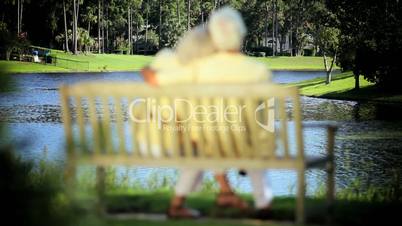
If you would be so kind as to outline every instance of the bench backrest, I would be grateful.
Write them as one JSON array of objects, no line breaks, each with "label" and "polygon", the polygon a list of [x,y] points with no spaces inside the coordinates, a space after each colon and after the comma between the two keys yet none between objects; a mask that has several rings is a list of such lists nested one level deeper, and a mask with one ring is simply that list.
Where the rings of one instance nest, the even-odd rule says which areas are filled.
[{"label": "bench backrest", "polygon": [[[105,82],[101,83],[92,82],[60,87],[63,120],[68,152],[75,155],[120,155],[124,156],[128,155],[132,158],[145,159],[163,158],[170,159],[218,158],[223,159],[288,158],[303,159],[303,141],[301,123],[301,113],[298,89],[293,87],[287,87],[271,84],[241,85],[179,85],[156,88],[140,83]],[[289,119],[294,126],[295,151],[290,151],[288,124]],[[175,117],[179,120],[169,120],[169,117]]]}]

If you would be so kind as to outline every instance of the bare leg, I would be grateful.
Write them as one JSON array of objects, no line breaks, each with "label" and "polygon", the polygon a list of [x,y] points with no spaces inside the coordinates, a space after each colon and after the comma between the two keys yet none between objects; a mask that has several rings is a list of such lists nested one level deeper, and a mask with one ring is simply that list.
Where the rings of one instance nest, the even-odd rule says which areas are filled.
[{"label": "bare leg", "polygon": [[223,207],[229,207],[241,209],[245,210],[248,209],[248,204],[235,194],[231,188],[228,180],[225,173],[215,173],[215,178],[218,183],[220,187],[220,193],[218,194],[217,201],[217,205]]},{"label": "bare leg", "polygon": [[188,194],[193,191],[196,186],[200,181],[202,177],[202,172],[197,170],[192,170],[188,169],[186,170],[182,170],[175,188],[175,196],[172,198],[168,212],[168,216],[172,218],[196,218],[200,216],[199,212],[185,207],[185,201]]},{"label": "bare leg", "polygon": [[215,176],[215,178],[218,183],[220,187],[220,192],[223,193],[231,193],[233,192],[230,186],[226,176],[224,173],[216,173]]}]

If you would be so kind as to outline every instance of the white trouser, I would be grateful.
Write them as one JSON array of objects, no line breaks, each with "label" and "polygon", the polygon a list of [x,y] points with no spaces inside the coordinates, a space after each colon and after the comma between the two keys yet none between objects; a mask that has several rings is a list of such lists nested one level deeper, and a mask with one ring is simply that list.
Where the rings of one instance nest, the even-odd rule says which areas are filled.
[{"label": "white trouser", "polygon": [[[273,197],[272,191],[268,185],[264,176],[264,170],[247,170],[247,173],[250,178],[253,191],[254,202],[257,209],[266,207],[271,204]],[[186,196],[190,193],[193,192],[202,181],[202,171],[198,170],[190,169],[186,169],[184,170],[180,170],[179,178],[176,185],[175,192],[177,196]]]}]

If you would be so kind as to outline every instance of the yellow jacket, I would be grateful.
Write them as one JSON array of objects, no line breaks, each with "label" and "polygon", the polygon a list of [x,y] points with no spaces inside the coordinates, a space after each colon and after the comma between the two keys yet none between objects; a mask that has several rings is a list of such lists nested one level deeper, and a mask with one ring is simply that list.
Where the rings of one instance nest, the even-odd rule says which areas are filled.
[{"label": "yellow jacket", "polygon": [[[239,53],[217,53],[197,60],[185,66],[179,66],[176,62],[175,55],[170,53],[164,54],[156,57],[155,63],[150,65],[156,72],[156,79],[161,86],[179,84],[246,84],[268,82],[271,80],[271,74],[266,65],[245,56]],[[149,130],[148,135],[150,139],[150,147],[151,151],[154,156],[159,156],[160,152],[159,148],[162,140],[165,149],[171,150],[172,144],[168,136],[163,136],[167,139],[161,139],[160,135],[161,123],[155,120],[151,120],[151,122],[140,125],[142,126],[138,133],[142,153],[145,147],[146,125]],[[195,125],[192,119],[190,123],[191,135],[191,140],[195,142],[200,139],[199,132],[194,129]],[[213,150],[217,145],[207,141],[214,137],[205,137],[206,145],[211,145],[206,149]],[[176,113],[179,118],[186,118],[182,114],[183,110],[181,105],[177,105]],[[168,104],[167,100],[161,99],[160,102],[161,105]],[[171,133],[171,131],[167,130],[161,133]],[[169,117],[167,116],[162,114],[162,117]],[[188,112],[191,114],[195,112]],[[212,136],[211,133],[207,133]],[[237,104],[233,102],[232,104]]]}]

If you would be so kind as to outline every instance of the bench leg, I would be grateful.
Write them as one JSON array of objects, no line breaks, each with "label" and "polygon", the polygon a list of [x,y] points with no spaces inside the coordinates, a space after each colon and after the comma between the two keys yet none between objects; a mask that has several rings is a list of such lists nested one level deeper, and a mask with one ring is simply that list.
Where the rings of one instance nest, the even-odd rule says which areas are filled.
[{"label": "bench leg", "polygon": [[334,149],[335,129],[331,128],[328,128],[328,148],[327,152],[328,154],[329,160],[326,165],[327,179],[327,210],[328,208],[327,223],[328,225],[332,225],[333,223],[334,206],[335,194],[335,168]]},{"label": "bench leg", "polygon": [[296,213],[296,223],[299,224],[304,224],[305,220],[305,175],[304,168],[299,168],[297,171],[297,179],[298,183],[297,190],[297,194]]},{"label": "bench leg", "polygon": [[105,197],[105,178],[106,174],[105,169],[103,166],[97,166],[96,169],[96,181],[97,199],[97,207],[96,205],[97,212],[99,215],[103,215],[105,212],[105,205],[104,201]]},{"label": "bench leg", "polygon": [[334,165],[333,161],[329,161],[327,165],[327,204],[328,212],[327,221],[328,225],[331,225],[333,222],[334,207],[335,193],[335,178]]},{"label": "bench leg", "polygon": [[75,185],[76,168],[74,162],[70,160],[67,160],[67,163],[64,169],[64,179],[66,192],[67,198],[71,201],[74,199]]}]

